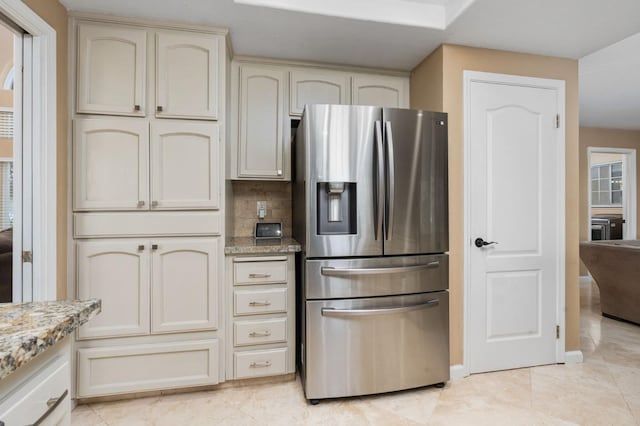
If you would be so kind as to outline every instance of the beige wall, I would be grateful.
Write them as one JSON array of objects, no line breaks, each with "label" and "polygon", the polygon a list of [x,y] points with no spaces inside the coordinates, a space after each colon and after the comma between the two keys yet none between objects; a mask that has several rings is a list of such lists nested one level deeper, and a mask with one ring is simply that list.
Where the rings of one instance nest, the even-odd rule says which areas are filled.
[{"label": "beige wall", "polygon": [[411,103],[412,108],[427,108],[439,104],[431,98],[442,96],[442,111],[449,113],[449,147],[450,275],[450,294],[451,364],[463,364],[463,252],[464,248],[463,233],[463,83],[463,71],[468,70],[528,76],[562,80],[566,81],[566,110],[563,116],[566,129],[566,305],[566,351],[578,350],[580,346],[579,333],[578,242],[578,224],[575,219],[579,213],[578,185],[578,63],[573,60],[451,45],[443,45],[418,66],[412,74],[412,86],[416,80],[423,87],[427,88],[426,79],[442,80],[442,93],[435,89],[430,93],[422,93],[412,87]]},{"label": "beige wall", "polygon": [[57,293],[59,299],[66,299],[67,279],[67,148],[68,110],[68,86],[67,82],[68,76],[68,44],[67,13],[65,8],[56,0],[22,0],[26,4],[54,28],[57,34],[57,141],[50,141],[57,145],[57,275]]},{"label": "beige wall", "polygon": [[[626,148],[636,149],[636,164],[640,167],[640,130],[629,130],[590,128],[581,127],[579,131],[579,144],[580,148],[579,155],[579,183],[580,207],[579,224],[580,240],[588,240],[589,209],[588,202],[588,181],[589,177],[587,149],[589,147]],[[636,199],[640,201],[640,173],[637,173],[636,193]],[[581,264],[580,275],[587,275],[587,269]],[[639,208],[636,223],[640,225],[640,210]],[[640,238],[640,226],[638,228],[638,233],[637,238]]]},{"label": "beige wall", "polygon": [[411,73],[410,79],[410,92],[411,106],[415,108],[419,108],[431,111],[443,111],[443,104],[444,100],[443,95],[443,50],[443,46],[440,46],[420,63]]},{"label": "beige wall", "polygon": [[7,75],[13,66],[13,51],[14,35],[12,31],[0,24],[0,107],[13,107],[13,90],[4,90],[2,87]]},{"label": "beige wall", "polygon": [[267,215],[264,222],[282,222],[285,237],[292,237],[292,213],[291,184],[287,182],[264,182],[232,181],[233,193],[233,235],[228,236],[243,237],[253,237],[255,224],[258,220],[257,213],[257,201],[267,201]]}]

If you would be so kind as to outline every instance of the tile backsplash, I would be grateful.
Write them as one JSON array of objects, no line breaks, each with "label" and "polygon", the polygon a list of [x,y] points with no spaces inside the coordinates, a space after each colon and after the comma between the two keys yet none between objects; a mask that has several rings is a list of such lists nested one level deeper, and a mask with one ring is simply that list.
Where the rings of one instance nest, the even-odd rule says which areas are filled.
[{"label": "tile backsplash", "polygon": [[232,181],[233,197],[233,233],[235,237],[246,237],[253,236],[255,224],[258,220],[257,211],[257,201],[267,201],[267,215],[263,222],[282,222],[284,237],[291,237],[292,233],[291,190],[291,182],[286,182]]}]

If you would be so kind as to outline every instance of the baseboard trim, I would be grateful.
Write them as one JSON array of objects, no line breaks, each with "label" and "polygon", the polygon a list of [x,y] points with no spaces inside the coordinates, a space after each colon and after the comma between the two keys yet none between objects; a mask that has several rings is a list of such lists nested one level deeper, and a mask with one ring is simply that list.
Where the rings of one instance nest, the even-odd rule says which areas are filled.
[{"label": "baseboard trim", "polygon": [[580,276],[579,278],[579,282],[581,286],[591,285],[592,278],[588,275],[586,276]]},{"label": "baseboard trim", "polygon": [[450,380],[453,381],[461,379],[465,377],[465,372],[464,365],[454,365],[450,366]]},{"label": "baseboard trim", "polygon": [[576,351],[567,351],[565,354],[565,364],[575,364],[582,363],[584,359],[583,354],[580,350]]}]

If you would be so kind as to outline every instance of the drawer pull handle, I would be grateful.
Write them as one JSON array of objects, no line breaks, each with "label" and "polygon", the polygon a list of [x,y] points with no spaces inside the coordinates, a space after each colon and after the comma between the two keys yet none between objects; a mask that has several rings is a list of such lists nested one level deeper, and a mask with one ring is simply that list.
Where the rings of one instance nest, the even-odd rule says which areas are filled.
[{"label": "drawer pull handle", "polygon": [[252,301],[248,304],[251,306],[270,306],[271,304],[271,302],[267,300],[263,301]]},{"label": "drawer pull handle", "polygon": [[36,426],[42,424],[49,416],[62,402],[68,394],[68,390],[65,390],[59,397],[55,398],[51,398],[48,400],[46,402],[48,408],[46,412],[34,423],[29,426]]},{"label": "drawer pull handle", "polygon": [[256,362],[252,362],[250,365],[250,368],[264,368],[269,367],[272,365],[270,361],[260,361]]},{"label": "drawer pull handle", "polygon": [[264,331],[255,331],[250,333],[249,336],[252,337],[266,337],[271,336],[271,332],[270,330],[266,330]]},{"label": "drawer pull handle", "polygon": [[249,278],[270,278],[271,276],[271,274],[261,273],[251,273],[250,275],[249,273]]}]

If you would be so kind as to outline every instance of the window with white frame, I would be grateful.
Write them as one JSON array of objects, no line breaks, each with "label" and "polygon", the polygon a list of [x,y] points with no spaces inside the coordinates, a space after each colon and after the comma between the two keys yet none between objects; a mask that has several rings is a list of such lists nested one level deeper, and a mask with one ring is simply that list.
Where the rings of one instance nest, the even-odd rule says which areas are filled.
[{"label": "window with white frame", "polygon": [[623,161],[610,163],[591,165],[591,205],[597,207],[621,207],[623,202]]}]

